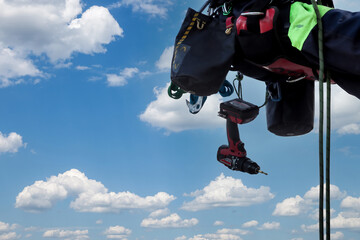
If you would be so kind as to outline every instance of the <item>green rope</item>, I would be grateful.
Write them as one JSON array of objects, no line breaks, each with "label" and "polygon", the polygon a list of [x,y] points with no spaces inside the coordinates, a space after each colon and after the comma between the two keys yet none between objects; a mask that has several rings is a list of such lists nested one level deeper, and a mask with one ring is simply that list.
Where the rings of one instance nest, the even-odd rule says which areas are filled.
[{"label": "green rope", "polygon": [[[311,0],[313,6],[317,17],[318,28],[319,62],[319,94],[320,102],[319,125],[319,165],[320,179],[319,206],[319,236],[320,240],[324,240],[324,217],[323,213],[324,195],[324,175],[323,142],[324,107],[324,91],[323,86],[325,74],[324,54],[323,37],[323,27],[320,13],[317,5],[315,0]],[[327,90],[327,115],[326,124],[327,128],[326,133],[326,239],[330,240],[330,200],[330,145],[331,123],[330,105],[331,99],[331,92],[330,79],[329,74],[326,74]],[[321,4],[320,0],[317,2]]]}]

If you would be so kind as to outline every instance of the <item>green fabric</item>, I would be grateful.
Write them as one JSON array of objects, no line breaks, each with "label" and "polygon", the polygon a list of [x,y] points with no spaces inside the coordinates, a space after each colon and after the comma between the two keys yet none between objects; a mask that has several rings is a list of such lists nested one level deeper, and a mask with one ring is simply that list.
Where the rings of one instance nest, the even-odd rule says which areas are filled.
[{"label": "green fabric", "polygon": [[[296,49],[302,50],[303,45],[311,31],[317,24],[316,14],[314,9],[312,5],[300,2],[296,2],[291,5],[290,12],[290,25],[288,33],[288,37],[289,37],[293,47],[298,48]],[[331,8],[324,6],[320,5],[318,6],[321,17],[323,17]]]}]

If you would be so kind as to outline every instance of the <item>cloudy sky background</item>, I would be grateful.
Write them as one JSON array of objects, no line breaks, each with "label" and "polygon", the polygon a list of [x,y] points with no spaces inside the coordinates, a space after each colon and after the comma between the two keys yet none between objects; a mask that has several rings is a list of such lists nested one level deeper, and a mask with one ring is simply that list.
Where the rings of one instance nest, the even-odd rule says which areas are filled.
[{"label": "cloudy sky background", "polygon": [[[318,140],[317,129],[302,137],[282,138],[267,132],[264,110],[252,123],[238,127],[250,158],[258,163],[269,176],[252,176],[229,170],[216,161],[216,151],[219,146],[227,143],[224,120],[217,116],[219,103],[225,100],[218,95],[212,95],[198,115],[188,113],[184,97],[179,100],[170,99],[167,94],[172,46],[187,7],[200,8],[202,1],[143,0],[102,1],[92,0],[0,0],[0,240],[27,239],[67,239],[71,240],[100,239],[248,240],[265,239],[309,240],[318,238],[317,214],[318,194]],[[360,190],[358,186],[360,163],[360,101],[333,85],[332,114],[332,240],[354,240],[360,237]],[[264,84],[246,77],[244,84],[244,98],[260,106],[264,98]],[[336,0],[336,7],[355,11],[360,10],[358,1]],[[230,73],[227,79],[232,80],[236,74]]]}]

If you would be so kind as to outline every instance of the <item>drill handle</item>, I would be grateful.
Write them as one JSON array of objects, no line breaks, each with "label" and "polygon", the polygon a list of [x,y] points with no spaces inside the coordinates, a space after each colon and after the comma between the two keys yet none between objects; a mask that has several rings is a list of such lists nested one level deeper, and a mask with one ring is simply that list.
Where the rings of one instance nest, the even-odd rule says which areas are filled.
[{"label": "drill handle", "polygon": [[228,117],[226,121],[227,135],[229,146],[229,148],[235,151],[237,150],[237,145],[240,141],[239,131],[238,128],[237,123],[234,122],[229,118]]}]

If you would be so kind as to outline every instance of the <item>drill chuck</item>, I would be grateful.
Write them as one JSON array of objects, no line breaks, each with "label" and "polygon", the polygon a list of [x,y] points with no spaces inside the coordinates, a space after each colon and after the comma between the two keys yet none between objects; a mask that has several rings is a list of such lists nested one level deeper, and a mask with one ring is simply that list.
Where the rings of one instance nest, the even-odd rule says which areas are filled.
[{"label": "drill chuck", "polygon": [[255,174],[262,173],[266,175],[268,174],[260,170],[260,166],[249,158],[245,156],[244,157],[240,157],[232,155],[227,155],[221,154],[228,149],[224,145],[219,148],[217,156],[217,160],[226,166],[230,169],[235,171],[239,171],[251,174]]}]

